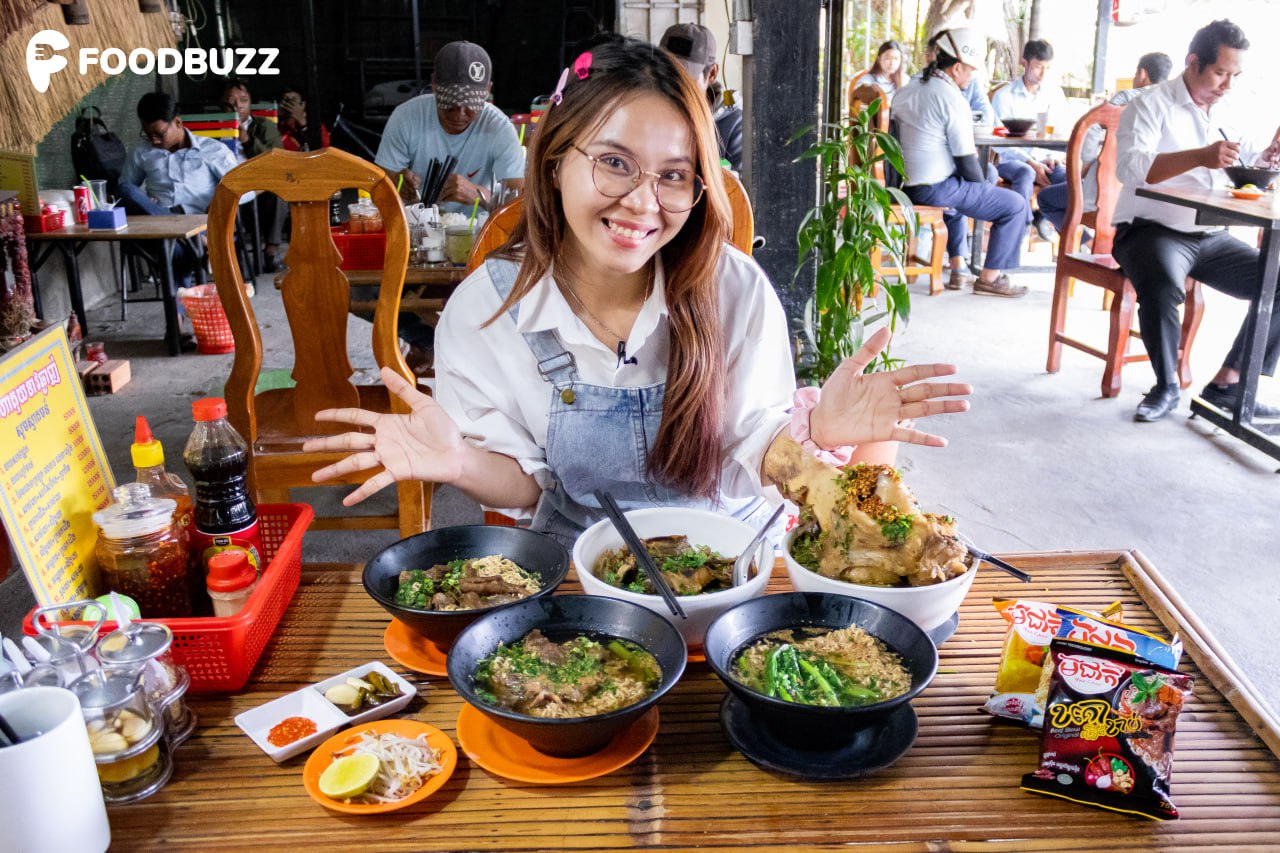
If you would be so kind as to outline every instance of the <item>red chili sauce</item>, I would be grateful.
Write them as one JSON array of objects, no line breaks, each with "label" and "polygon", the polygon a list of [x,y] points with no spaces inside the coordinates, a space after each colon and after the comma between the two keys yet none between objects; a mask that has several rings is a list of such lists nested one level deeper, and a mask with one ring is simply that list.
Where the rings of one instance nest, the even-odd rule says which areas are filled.
[{"label": "red chili sauce", "polygon": [[277,747],[283,747],[300,739],[316,733],[317,729],[316,723],[308,718],[295,716],[284,719],[270,730],[267,739],[268,743]]}]

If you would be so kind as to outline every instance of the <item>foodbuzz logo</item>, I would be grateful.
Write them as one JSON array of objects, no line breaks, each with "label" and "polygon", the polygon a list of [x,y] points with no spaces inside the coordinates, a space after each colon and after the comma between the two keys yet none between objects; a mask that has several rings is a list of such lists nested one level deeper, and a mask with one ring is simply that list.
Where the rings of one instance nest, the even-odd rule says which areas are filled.
[{"label": "foodbuzz logo", "polygon": [[[280,54],[277,48],[235,48],[189,49],[161,48],[154,51],[148,48],[137,48],[127,53],[119,48],[80,47],[75,68],[83,76],[94,66],[113,77],[127,70],[140,74],[158,73],[162,75],[211,73],[218,76],[273,76],[281,73],[273,64]],[[71,64],[69,58],[60,54],[71,46],[68,38],[61,32],[51,29],[38,32],[28,41],[26,52],[27,72],[33,86],[39,94],[47,92],[53,75],[67,68]]]}]

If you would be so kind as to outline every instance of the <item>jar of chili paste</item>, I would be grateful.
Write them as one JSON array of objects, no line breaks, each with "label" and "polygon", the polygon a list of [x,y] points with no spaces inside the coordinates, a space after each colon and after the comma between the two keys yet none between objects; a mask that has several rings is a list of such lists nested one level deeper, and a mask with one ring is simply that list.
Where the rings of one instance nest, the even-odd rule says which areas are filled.
[{"label": "jar of chili paste", "polygon": [[116,502],[92,515],[101,530],[95,551],[102,581],[106,589],[130,596],[137,604],[144,618],[186,617],[192,615],[188,574],[188,552],[182,533],[174,522],[175,500],[154,498],[147,483],[128,483],[113,490]]}]

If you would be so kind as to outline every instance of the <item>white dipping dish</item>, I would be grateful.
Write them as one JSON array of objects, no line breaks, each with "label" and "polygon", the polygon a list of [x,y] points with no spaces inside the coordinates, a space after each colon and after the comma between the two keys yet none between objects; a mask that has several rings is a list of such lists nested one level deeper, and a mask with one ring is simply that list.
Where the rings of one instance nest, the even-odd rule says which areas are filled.
[{"label": "white dipping dish", "polygon": [[791,555],[791,548],[795,537],[802,531],[798,525],[789,532],[783,540],[782,553],[788,575],[795,590],[803,592],[833,593],[868,600],[899,612],[927,632],[939,627],[958,611],[976,576],[977,558],[970,558],[968,571],[957,577],[941,583],[914,587],[881,587],[858,584],[826,577],[799,564]]},{"label": "white dipping dish", "polygon": [[[234,722],[257,746],[278,764],[316,746],[337,730],[388,716],[403,709],[417,694],[417,688],[382,663],[375,661],[357,667],[325,680],[298,690],[237,715]],[[331,687],[345,682],[348,677],[362,678],[374,670],[400,689],[401,697],[372,707],[355,715],[349,715],[325,698],[324,692]],[[270,744],[267,739],[271,729],[285,719],[294,716],[306,717],[316,723],[316,733],[279,747]]]},{"label": "white dipping dish", "polygon": [[[593,567],[605,551],[626,548],[621,535],[607,518],[589,527],[575,542],[572,555],[574,569],[586,593],[629,601],[660,614],[676,627],[689,647],[695,650],[701,647],[707,628],[721,613],[742,602],[763,594],[775,562],[774,548],[767,538],[762,544],[756,561],[758,572],[746,584],[726,590],[676,597],[689,619],[682,619],[672,614],[660,595],[635,593],[607,584],[593,574]],[[732,559],[736,558],[754,537],[756,529],[732,517],[707,510],[671,507],[627,511],[625,516],[641,539],[678,535],[685,535],[692,545],[707,546],[713,551]]]}]

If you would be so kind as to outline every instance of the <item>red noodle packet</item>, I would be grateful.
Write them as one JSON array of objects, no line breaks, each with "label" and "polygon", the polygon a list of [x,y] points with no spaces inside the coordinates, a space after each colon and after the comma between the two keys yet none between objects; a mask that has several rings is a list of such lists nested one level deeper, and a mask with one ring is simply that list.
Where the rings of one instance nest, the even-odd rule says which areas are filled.
[{"label": "red noodle packet", "polygon": [[1132,654],[1093,644],[1055,639],[1049,647],[1055,668],[1047,698],[1039,769],[1022,777],[1022,789],[1122,812],[1164,820],[1176,819],[1179,815],[1170,795],[1176,721],[1192,691],[1193,679]]}]

